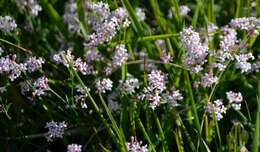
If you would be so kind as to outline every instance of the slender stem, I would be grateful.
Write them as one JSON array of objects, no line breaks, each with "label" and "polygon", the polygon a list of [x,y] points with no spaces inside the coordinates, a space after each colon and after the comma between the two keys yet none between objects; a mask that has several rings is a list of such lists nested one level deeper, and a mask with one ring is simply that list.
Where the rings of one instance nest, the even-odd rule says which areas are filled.
[{"label": "slender stem", "polygon": [[166,151],[169,151],[167,141],[166,141],[164,133],[160,122],[158,118],[158,117],[154,111],[153,110],[153,114],[155,118],[155,119],[159,132],[159,134],[163,143],[163,147],[164,147]]},{"label": "slender stem", "polygon": [[62,101],[66,104],[68,103],[60,96],[60,95],[50,88],[48,90],[50,91]]},{"label": "slender stem", "polygon": [[236,12],[235,16],[237,19],[240,15],[241,4],[241,0],[236,0],[236,5],[237,3],[236,8]]},{"label": "slender stem", "polygon": [[28,49],[22,47],[18,45],[12,43],[6,40],[0,38],[0,42],[1,41],[5,43],[15,47],[27,53],[32,54],[32,51]]},{"label": "slender stem", "polygon": [[151,140],[144,127],[140,119],[138,117],[137,122],[143,133],[145,137],[149,144],[149,146],[153,152],[156,152],[154,145]]},{"label": "slender stem", "polygon": [[258,89],[257,102],[258,106],[256,116],[255,127],[254,136],[253,145],[252,152],[259,152],[259,142],[260,126],[260,81],[258,81]]},{"label": "slender stem", "polygon": [[141,37],[136,40],[139,42],[152,40],[163,39],[173,37],[177,37],[180,35],[178,34],[164,34],[160,35],[154,35]]}]

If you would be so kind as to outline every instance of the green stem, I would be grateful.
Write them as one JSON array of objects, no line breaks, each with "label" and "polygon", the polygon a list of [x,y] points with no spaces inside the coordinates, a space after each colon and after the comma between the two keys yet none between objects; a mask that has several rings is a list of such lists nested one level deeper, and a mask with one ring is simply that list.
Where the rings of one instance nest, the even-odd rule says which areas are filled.
[{"label": "green stem", "polygon": [[258,89],[257,102],[258,106],[256,116],[255,129],[254,136],[253,145],[252,152],[259,152],[259,141],[260,125],[260,81],[258,81]]},{"label": "green stem", "polygon": [[241,4],[241,0],[236,0],[236,4],[237,4],[235,17],[238,18],[240,15]]},{"label": "green stem", "polygon": [[156,152],[154,145],[151,140],[144,127],[140,119],[138,117],[137,122],[142,131],[144,135],[144,136],[148,142],[149,144],[149,148],[150,146],[151,151]]},{"label": "green stem", "polygon": [[22,47],[18,45],[12,43],[4,39],[1,39],[0,37],[0,41],[4,43],[8,44],[17,48],[27,53],[32,54],[32,51],[28,49]]},{"label": "green stem", "polygon": [[88,32],[88,26],[86,21],[86,17],[84,9],[84,1],[82,0],[77,0],[78,13],[78,17],[80,22],[80,27],[82,32],[85,38],[86,36],[87,38]]},{"label": "green stem", "polygon": [[[198,135],[199,139],[200,139],[202,138],[201,133],[200,123],[198,115],[195,101],[192,89],[191,82],[190,80],[188,71],[184,71],[184,75],[187,82],[188,91],[189,95],[189,99],[191,100],[191,104],[194,118],[195,118],[195,127],[197,130]],[[205,150],[200,146],[199,147],[201,151],[203,151]],[[200,141],[201,144],[202,142],[202,140],[200,140]]]},{"label": "green stem", "polygon": [[164,133],[160,122],[158,118],[158,117],[154,111],[153,110],[153,114],[157,125],[159,131],[159,135],[162,141],[163,145],[163,147],[166,149],[164,150],[168,152],[169,151],[167,141],[166,141]]},{"label": "green stem", "polygon": [[147,36],[141,37],[137,39],[137,42],[149,41],[153,40],[162,39],[173,37],[177,37],[180,35],[178,34],[163,34],[161,35],[157,35]]}]

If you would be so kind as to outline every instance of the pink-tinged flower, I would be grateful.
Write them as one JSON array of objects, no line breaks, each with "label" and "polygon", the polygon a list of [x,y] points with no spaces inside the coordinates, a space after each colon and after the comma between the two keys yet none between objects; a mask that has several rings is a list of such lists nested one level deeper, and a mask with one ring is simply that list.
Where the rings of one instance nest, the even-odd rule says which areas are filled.
[{"label": "pink-tinged flower", "polygon": [[130,141],[126,143],[126,145],[128,152],[148,152],[148,150],[147,145],[142,146],[142,141],[139,142],[136,137],[132,136],[131,137]]},{"label": "pink-tinged flower", "polygon": [[225,114],[227,109],[223,104],[221,100],[219,98],[217,101],[216,99],[213,103],[209,102],[208,103],[206,107],[204,108],[206,108],[206,112],[208,112],[212,118],[215,118],[217,120],[221,120],[223,118],[223,114]]},{"label": "pink-tinged flower", "polygon": [[229,101],[229,102],[234,109],[236,110],[240,110],[241,108],[241,104],[243,100],[243,97],[241,93],[240,92],[236,92],[230,91],[228,92],[226,92],[227,98]]},{"label": "pink-tinged flower", "polygon": [[74,63],[74,68],[78,71],[79,71],[84,75],[90,75],[92,74],[94,70],[92,69],[94,69],[93,66],[83,61],[82,60],[81,58],[77,58],[75,62]]},{"label": "pink-tinged flower", "polygon": [[18,78],[21,74],[22,72],[26,70],[26,66],[25,68],[24,64],[19,64],[15,61],[16,59],[16,55],[14,54],[15,55],[10,55],[3,57],[0,58],[0,74],[4,74],[8,75],[9,79],[12,81],[13,81]]},{"label": "pink-tinged flower", "polygon": [[111,91],[113,86],[113,82],[108,78],[102,78],[104,79],[100,79],[96,82],[96,86],[98,93],[106,93],[106,91]]},{"label": "pink-tinged flower", "polygon": [[194,31],[192,27],[188,27],[190,28],[184,28],[180,33],[180,37],[182,44],[186,50],[185,58],[184,61],[184,65],[190,69],[193,72],[197,73],[203,70],[202,65],[207,61],[206,58],[208,54],[208,46],[201,43],[201,41],[198,33]]},{"label": "pink-tinged flower", "polygon": [[160,93],[166,89],[166,75],[164,74],[159,70],[154,70],[149,74],[148,75],[148,83],[150,88],[154,90],[156,90]]},{"label": "pink-tinged flower", "polygon": [[44,94],[45,92],[48,88],[48,78],[44,76],[39,78],[33,83],[34,92],[33,90],[33,95],[39,96]]},{"label": "pink-tinged flower", "polygon": [[81,152],[82,150],[82,145],[75,144],[71,144],[67,146],[67,152]]},{"label": "pink-tinged flower", "polygon": [[214,77],[212,73],[205,73],[201,78],[201,83],[202,87],[207,88],[205,87],[210,87],[215,83],[217,83],[218,79],[219,78],[215,76]]}]

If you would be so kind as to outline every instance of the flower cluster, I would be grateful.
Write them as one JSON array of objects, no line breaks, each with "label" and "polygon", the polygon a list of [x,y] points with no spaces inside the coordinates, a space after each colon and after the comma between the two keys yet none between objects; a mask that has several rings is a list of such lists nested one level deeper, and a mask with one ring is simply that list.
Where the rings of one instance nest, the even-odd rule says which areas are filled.
[{"label": "flower cluster", "polygon": [[34,90],[33,95],[39,96],[44,94],[44,93],[48,88],[48,78],[44,76],[42,77],[41,77],[37,79],[36,80],[33,84],[33,86]]},{"label": "flower cluster", "polygon": [[212,73],[205,73],[201,78],[201,83],[202,87],[207,88],[205,87],[210,87],[215,83],[217,83],[218,79],[215,75],[214,77]]},{"label": "flower cluster", "polygon": [[186,50],[187,51],[185,56],[184,65],[188,67],[192,71],[196,73],[202,70],[202,65],[206,62],[206,58],[208,54],[208,48],[206,45],[202,45],[200,38],[198,33],[194,31],[192,27],[188,27],[190,28],[184,28],[180,34],[180,38],[183,45]]},{"label": "flower cluster", "polygon": [[71,144],[67,146],[67,152],[81,152],[82,150],[82,145],[75,144]]},{"label": "flower cluster", "polygon": [[136,16],[137,16],[139,21],[144,21],[146,19],[146,15],[145,14],[144,9],[137,7],[135,10]]},{"label": "flower cluster", "polygon": [[241,69],[241,71],[242,73],[247,72],[250,70],[251,70],[251,63],[248,62],[249,59],[252,59],[253,61],[254,57],[252,54],[253,53],[246,53],[248,54],[243,54],[235,55],[236,62],[235,66],[237,67],[235,68]]},{"label": "flower cluster", "polygon": [[63,17],[64,22],[68,25],[69,31],[74,32],[80,32],[80,26],[78,18],[77,3],[72,0],[68,2],[65,5],[65,11]]},{"label": "flower cluster", "polygon": [[20,83],[20,86],[22,95],[26,95],[27,92],[32,92],[32,95],[35,96],[40,96],[46,93],[45,92],[47,89],[48,91],[48,78],[44,76],[38,78],[34,81],[30,80],[23,82]]},{"label": "flower cluster", "polygon": [[42,8],[39,4],[37,0],[18,0],[16,1],[18,6],[27,7],[29,9],[32,16],[38,16],[39,12],[42,11]]},{"label": "flower cluster", "polygon": [[91,2],[87,1],[86,3],[87,3],[86,5],[89,10],[88,15],[88,21],[89,19],[88,24],[90,25],[91,29],[95,29],[100,28],[101,25],[102,27],[102,23],[109,18],[110,14],[111,14],[110,9],[108,4],[101,1],[99,2]]},{"label": "flower cluster", "polygon": [[232,19],[230,23],[231,27],[242,30],[245,30],[249,32],[254,32],[258,29],[260,28],[260,19],[258,19],[255,17],[241,17],[243,18],[238,18]]},{"label": "flower cluster", "polygon": [[177,100],[178,101],[179,101],[183,99],[183,97],[179,90],[177,90],[174,88],[172,88],[170,92],[165,92],[167,93],[163,94],[163,99],[166,100],[167,104],[168,102],[171,107],[175,107],[178,106]]},{"label": "flower cluster", "polygon": [[118,113],[121,109],[120,110],[121,106],[117,100],[118,94],[114,92],[113,92],[109,94],[107,98],[108,103],[108,107],[110,111]]},{"label": "flower cluster", "polygon": [[237,34],[236,30],[227,26],[226,26],[221,29],[223,35],[220,36],[221,41],[220,42],[220,50],[217,51],[213,54],[215,61],[212,65],[214,67],[219,69],[219,71],[223,71],[226,67],[225,62],[228,60],[233,60],[233,53],[235,50],[237,46],[238,41],[237,38]]},{"label": "flower cluster", "polygon": [[146,98],[144,99],[148,100],[150,105],[149,106],[153,109],[155,109],[158,105],[159,107],[161,97],[161,93],[166,89],[166,75],[164,74],[159,70],[154,70],[149,74],[148,75],[148,87],[144,89],[143,95],[141,97],[142,99]]},{"label": "flower cluster", "polygon": [[183,16],[187,16],[190,11],[191,11],[189,7],[186,5],[182,5],[179,7],[180,15]]},{"label": "flower cluster", "polygon": [[85,90],[82,86],[78,85],[77,84],[76,89],[77,95],[74,96],[76,102],[80,104],[81,108],[82,108],[86,109],[87,107],[87,105],[85,101],[87,96],[87,94],[86,89],[89,93],[90,89],[86,87]]},{"label": "flower cluster", "polygon": [[[129,24],[128,15],[125,9],[123,8],[118,8],[115,10],[111,12],[107,9],[100,10],[102,9],[99,9],[108,6],[103,4],[105,3],[98,3],[101,5],[94,5],[96,7],[92,7],[94,6],[92,5],[87,5],[89,9],[94,11],[95,12],[99,12],[100,15],[104,18],[102,18],[102,22],[98,22],[98,24],[94,24],[96,23],[96,21],[92,21],[91,23],[98,26],[93,26],[95,27],[91,29],[94,31],[91,35],[89,35],[85,42],[85,46],[89,48],[92,48],[109,41],[116,35],[117,31],[119,31],[121,27],[127,27]],[[106,15],[103,14],[106,12]],[[100,12],[104,12],[103,13],[101,13]],[[100,6],[102,7],[97,7]]]},{"label": "flower cluster", "polygon": [[58,53],[53,55],[53,60],[58,63],[60,63],[67,67],[74,62],[74,58],[75,58],[73,54],[72,56],[72,52],[69,50],[65,51],[61,51]]},{"label": "flower cluster", "polygon": [[67,67],[69,67],[70,64],[75,70],[79,71],[84,75],[90,75],[95,73],[94,68],[92,65],[84,61],[80,58],[77,58],[75,61],[75,56],[73,55],[72,54],[70,50],[66,50],[68,51],[62,51],[58,53],[53,56],[54,61],[56,61],[56,63],[60,63]]},{"label": "flower cluster", "polygon": [[229,101],[229,102],[234,109],[236,110],[240,110],[241,106],[241,103],[243,100],[242,94],[239,92],[238,92],[228,91],[230,92],[226,92],[227,98]]},{"label": "flower cluster", "polygon": [[219,98],[217,101],[216,99],[213,103],[209,102],[208,103],[206,107],[206,112],[208,112],[211,116],[211,117],[216,119],[217,120],[221,120],[223,118],[223,114],[225,114],[227,109],[223,104],[221,100]]},{"label": "flower cluster", "polygon": [[13,81],[19,77],[21,75],[22,71],[25,71],[26,70],[26,66],[25,68],[24,64],[19,64],[14,60],[16,60],[16,56],[15,54],[13,55],[8,55],[4,57],[1,57],[0,60],[0,74],[7,74],[10,80]]},{"label": "flower cluster", "polygon": [[115,67],[119,67],[125,62],[126,62],[129,56],[126,49],[124,44],[120,44],[116,46],[114,56],[113,54],[112,62],[112,66]]},{"label": "flower cluster", "polygon": [[120,87],[119,87],[121,91],[131,95],[131,94],[135,93],[135,89],[138,89],[140,84],[139,85],[139,81],[138,79],[133,77],[134,76],[128,75],[126,80],[124,81],[120,80]]},{"label": "flower cluster", "polygon": [[87,62],[82,61],[82,60],[81,58],[77,58],[75,62],[74,63],[74,68],[81,72],[83,75],[89,75],[93,74],[93,72],[94,70],[92,65],[85,63]]},{"label": "flower cluster", "polygon": [[86,61],[86,62],[91,63],[95,61],[101,61],[105,58],[98,52],[99,51],[95,49],[91,49],[87,51],[84,56]]},{"label": "flower cluster", "polygon": [[17,25],[14,19],[13,19],[9,16],[3,16],[5,17],[1,16],[0,17],[0,30],[2,30],[4,32],[9,32],[13,30],[17,27]]},{"label": "flower cluster", "polygon": [[25,62],[24,64],[28,72],[31,73],[41,68],[42,68],[42,64],[44,64],[44,60],[42,58],[38,58],[38,59],[35,57],[29,57]]},{"label": "flower cluster", "polygon": [[96,87],[98,91],[98,93],[106,93],[106,91],[111,91],[113,86],[113,81],[112,81],[108,78],[102,78],[104,79],[99,79],[96,83]]},{"label": "flower cluster", "polygon": [[139,142],[136,137],[132,136],[131,137],[130,141],[126,143],[126,145],[128,152],[148,152],[148,150],[147,145],[142,146],[142,141]]},{"label": "flower cluster", "polygon": [[46,133],[46,138],[48,142],[52,142],[54,140],[52,139],[58,138],[62,138],[67,127],[67,124],[64,122],[58,122],[50,121],[52,122],[47,122],[45,128],[49,129],[48,130],[47,135]]}]

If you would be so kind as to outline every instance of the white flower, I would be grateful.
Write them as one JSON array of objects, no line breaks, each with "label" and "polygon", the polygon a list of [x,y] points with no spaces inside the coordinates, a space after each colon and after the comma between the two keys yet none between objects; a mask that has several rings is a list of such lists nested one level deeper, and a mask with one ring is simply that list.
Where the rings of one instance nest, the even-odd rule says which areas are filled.
[{"label": "white flower", "polygon": [[69,65],[74,63],[74,58],[75,58],[73,54],[72,56],[72,52],[69,50],[65,51],[62,51],[58,53],[53,55],[53,60],[58,63],[62,63],[64,66],[69,67]]},{"label": "white flower", "polygon": [[112,62],[112,66],[115,67],[119,67],[124,63],[126,62],[129,56],[126,49],[124,44],[120,44],[116,46],[114,56],[113,54]]},{"label": "white flower", "polygon": [[39,96],[44,94],[45,92],[48,88],[48,78],[44,76],[39,78],[33,83],[34,92],[33,90],[33,95]]},{"label": "white flower", "polygon": [[0,30],[2,30],[4,32],[9,32],[13,30],[17,27],[17,25],[14,19],[13,19],[9,16],[3,16],[5,17],[0,16]]},{"label": "white flower", "polygon": [[166,83],[165,78],[166,80],[166,75],[165,75],[159,70],[154,70],[149,74],[148,75],[148,79],[149,87],[154,90],[157,90],[159,93],[166,89]]},{"label": "white flower", "polygon": [[120,80],[120,89],[123,93],[124,92],[128,94],[131,94],[135,93],[135,89],[138,89],[140,84],[139,83],[138,79],[133,77],[130,75],[128,75],[127,79],[124,81]]},{"label": "white flower", "polygon": [[24,64],[20,64],[16,63],[16,55],[14,54],[15,55],[10,55],[3,57],[0,58],[0,74],[4,74],[8,75],[9,79],[12,81],[14,81],[16,79],[21,75],[22,71],[25,71],[26,70],[26,66],[25,68]]},{"label": "white flower", "polygon": [[187,14],[191,11],[189,7],[186,5],[182,5],[179,7],[180,13],[180,15],[183,16],[187,16]]},{"label": "white flower", "polygon": [[63,17],[64,22],[68,25],[69,31],[74,32],[80,32],[80,26],[78,18],[78,16],[77,3],[73,1],[72,1],[65,3],[65,11]]},{"label": "white flower", "polygon": [[165,99],[167,103],[168,102],[171,107],[175,107],[178,106],[177,100],[178,101],[179,101],[183,99],[183,97],[179,90],[176,90],[174,87],[170,92],[165,92],[167,93],[163,94],[164,101]]},{"label": "white flower", "polygon": [[142,141],[139,142],[136,137],[132,136],[131,137],[130,141],[126,143],[126,145],[128,152],[148,152],[148,150],[147,145],[142,146]]},{"label": "white flower", "polygon": [[26,70],[30,73],[31,73],[41,68],[42,68],[42,64],[44,64],[44,60],[42,58],[38,58],[38,59],[35,57],[29,57],[25,62],[24,64],[26,68]]},{"label": "white flower", "polygon": [[229,102],[234,109],[236,110],[240,110],[241,108],[241,102],[243,101],[243,97],[241,93],[240,92],[236,92],[230,91],[228,92],[226,92],[227,98],[229,101]]},{"label": "white flower", "polygon": [[214,77],[212,73],[205,73],[201,78],[201,83],[202,87],[207,88],[205,87],[210,87],[215,83],[217,83],[218,79],[219,78],[215,76]]},{"label": "white flower", "polygon": [[206,108],[206,112],[208,112],[213,119],[214,117],[218,120],[221,120],[223,118],[223,114],[225,114],[227,109],[223,104],[221,100],[219,99],[216,100],[212,103],[210,102],[209,101],[206,107],[204,108]]},{"label": "white flower", "polygon": [[254,57],[252,54],[253,53],[249,53],[247,54],[243,54],[235,55],[236,62],[235,66],[237,67],[235,68],[241,69],[241,71],[242,73],[247,72],[250,70],[251,70],[251,63],[247,62],[249,59],[252,59],[253,61]]},{"label": "white flower", "polygon": [[102,78],[104,79],[99,79],[96,83],[96,87],[99,93],[106,93],[106,91],[111,91],[113,86],[113,82],[108,78]]},{"label": "white flower", "polygon": [[206,45],[202,45],[200,38],[198,33],[194,31],[192,27],[188,27],[190,28],[184,28],[180,33],[180,37],[182,44],[186,50],[187,52],[186,51],[184,62],[185,66],[186,66],[192,70],[190,71],[197,73],[202,70],[203,70],[202,66],[207,60],[206,61],[206,57],[208,54],[208,48]]},{"label": "white flower", "polygon": [[67,146],[67,152],[81,152],[82,150],[82,145],[75,144],[71,144]]},{"label": "white flower", "polygon": [[236,18],[231,20],[230,25],[235,28],[248,31],[253,31],[259,28],[260,28],[260,19],[258,19],[255,17],[244,17],[240,18]]},{"label": "white flower", "polygon": [[52,142],[54,140],[52,139],[58,138],[62,138],[64,134],[65,129],[67,128],[67,124],[64,122],[58,122],[50,121],[52,122],[47,122],[45,128],[49,129],[48,130],[47,135],[46,133],[46,138],[48,142]]},{"label": "white flower", "polygon": [[138,16],[139,21],[144,21],[146,19],[146,15],[145,14],[144,9],[137,7],[135,10],[137,18]]}]

